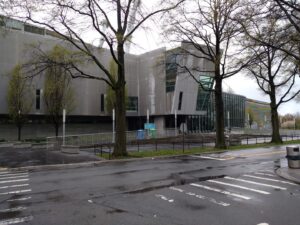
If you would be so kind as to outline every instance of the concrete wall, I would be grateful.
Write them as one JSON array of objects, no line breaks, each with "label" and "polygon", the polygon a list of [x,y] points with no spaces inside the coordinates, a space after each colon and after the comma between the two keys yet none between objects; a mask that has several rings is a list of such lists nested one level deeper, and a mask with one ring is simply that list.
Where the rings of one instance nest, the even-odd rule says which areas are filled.
[{"label": "concrete wall", "polygon": [[[1,78],[0,83],[0,114],[8,114],[6,97],[10,71],[14,68],[16,64],[27,62],[32,55],[32,48],[30,45],[38,45],[45,51],[51,50],[54,45],[58,44],[76,51],[76,49],[69,44],[59,39],[50,36],[46,36],[15,30],[6,30],[5,33],[0,34],[0,74]],[[101,98],[101,94],[106,94],[107,86],[105,82],[96,80],[82,79],[73,79],[72,84],[75,96],[75,108],[70,115],[94,116],[101,115],[107,115],[100,110]],[[137,56],[128,54],[125,59],[126,77],[127,82],[128,96],[138,96],[138,63]],[[93,50],[98,59],[109,69],[109,65],[112,58],[110,52],[106,49],[102,49],[94,48]],[[104,73],[97,67],[95,63],[92,62],[81,65],[82,69],[89,74],[100,77],[106,77]],[[35,90],[38,89],[44,90],[44,76],[38,76],[33,79],[31,84],[34,95],[33,96],[35,99]],[[33,104],[31,114],[45,114],[45,106],[43,102],[43,93],[41,93],[41,110],[35,110],[35,104]],[[138,114],[136,113],[131,113],[132,117]]]},{"label": "concrete wall", "polygon": [[[110,123],[100,123],[102,124],[96,123],[98,124],[66,124],[66,135],[89,134],[95,133],[110,132],[112,131],[112,124]],[[53,125],[49,124],[27,124],[23,127],[22,132],[22,139],[37,138],[42,137],[51,137],[55,136],[55,133]],[[0,139],[11,140],[17,140],[17,129],[15,125],[11,124],[0,124]],[[59,133],[59,135],[62,135],[62,128],[60,128]]]}]

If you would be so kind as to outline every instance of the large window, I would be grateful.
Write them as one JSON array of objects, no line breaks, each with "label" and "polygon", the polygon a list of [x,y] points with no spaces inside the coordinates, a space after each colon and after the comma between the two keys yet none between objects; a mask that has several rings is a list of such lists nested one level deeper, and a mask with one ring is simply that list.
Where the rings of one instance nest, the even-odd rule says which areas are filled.
[{"label": "large window", "polygon": [[132,96],[130,97],[128,97],[127,108],[126,110],[129,111],[133,111],[137,112],[138,110],[138,97]]},{"label": "large window", "polygon": [[166,92],[172,92],[176,89],[175,88],[177,73],[177,60],[178,54],[174,53],[168,53],[166,57]]},{"label": "large window", "polygon": [[181,110],[182,106],[183,92],[180,92],[179,95],[178,108],[179,112]]},{"label": "large window", "polygon": [[208,75],[199,75],[199,80],[200,84],[199,84],[196,109],[198,111],[205,111],[209,110],[209,109],[211,102],[210,100],[211,92],[213,85],[214,82],[213,77],[212,77]]},{"label": "large window", "polygon": [[104,94],[101,94],[100,97],[100,111],[103,112],[105,111],[105,98]]},{"label": "large window", "polygon": [[36,110],[40,110],[41,102],[41,90],[40,89],[36,89]]},{"label": "large window", "polygon": [[44,29],[43,29],[33,26],[26,24],[24,26],[24,31],[37,34],[44,35]]}]

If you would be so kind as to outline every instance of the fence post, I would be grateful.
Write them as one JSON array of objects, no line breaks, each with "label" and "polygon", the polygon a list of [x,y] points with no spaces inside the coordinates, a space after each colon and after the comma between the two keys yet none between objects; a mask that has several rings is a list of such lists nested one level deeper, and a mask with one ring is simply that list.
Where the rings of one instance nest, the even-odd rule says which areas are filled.
[{"label": "fence post", "polygon": [[175,142],[172,142],[173,146],[173,152],[175,149]]},{"label": "fence post", "polygon": [[139,140],[137,140],[138,151],[139,153]]},{"label": "fence post", "polygon": [[183,139],[182,137],[183,143],[182,142],[183,146],[183,154],[185,150],[185,140],[184,129],[184,125],[183,127]]},{"label": "fence post", "polygon": [[256,145],[257,143],[257,135],[256,137]]},{"label": "fence post", "polygon": [[155,139],[155,148],[157,152],[157,139]]},{"label": "fence post", "polygon": [[248,146],[248,136],[246,137],[247,143]]}]

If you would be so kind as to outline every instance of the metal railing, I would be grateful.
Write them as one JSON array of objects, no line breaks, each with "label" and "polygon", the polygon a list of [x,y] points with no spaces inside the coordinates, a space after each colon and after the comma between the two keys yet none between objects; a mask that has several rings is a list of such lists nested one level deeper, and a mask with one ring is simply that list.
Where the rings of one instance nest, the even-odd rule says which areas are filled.
[{"label": "metal railing", "polygon": [[[47,137],[46,139],[47,145],[47,149],[60,149],[62,145],[68,145],[84,147],[90,147],[97,144],[113,143],[115,133],[109,132],[106,133],[83,134],[76,135],[72,135],[53,137]],[[164,129],[166,130],[143,131],[145,130],[131,131],[126,131],[126,137],[127,143],[138,140],[143,139],[155,139],[160,138],[175,137],[177,132],[175,129]]]},{"label": "metal railing", "polygon": [[[174,149],[176,146],[185,148],[185,146],[201,147],[208,146],[214,146],[215,138],[215,133],[203,133],[183,135],[179,131],[175,131],[175,129],[164,129],[166,130],[146,131],[126,131],[127,144],[129,149],[138,151],[141,149],[157,149],[161,148],[165,149],[169,148]],[[60,150],[62,145],[74,146],[78,146],[82,148],[90,148],[96,145],[112,144],[114,139],[112,131],[107,133],[84,134],[53,137],[46,138],[47,142],[47,150]],[[227,141],[227,146],[236,145],[246,145],[251,144],[266,143],[271,141],[271,136],[267,131],[259,132],[256,130],[252,132],[228,133],[225,135],[230,137]],[[300,131],[281,130],[281,136],[283,141],[296,140],[300,140]]]}]

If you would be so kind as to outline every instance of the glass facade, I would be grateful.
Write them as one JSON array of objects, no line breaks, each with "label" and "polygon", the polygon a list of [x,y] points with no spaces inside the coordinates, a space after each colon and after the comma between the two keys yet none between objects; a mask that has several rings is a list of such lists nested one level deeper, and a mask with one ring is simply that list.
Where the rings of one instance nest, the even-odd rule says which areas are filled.
[{"label": "glass facade", "polygon": [[[187,124],[189,132],[207,132],[215,130],[215,117],[214,92],[200,90],[198,94],[197,105],[197,111],[203,111],[205,115],[189,115],[187,118]],[[243,128],[245,124],[245,106],[246,98],[243,96],[232,94],[227,93],[223,93],[224,111],[224,124],[225,128]],[[227,119],[229,114],[229,120]]]},{"label": "glass facade", "polygon": [[171,52],[166,55],[166,92],[173,92],[175,89],[177,73],[177,55]]},{"label": "glass facade", "polygon": [[230,128],[239,128],[244,127],[245,123],[245,106],[246,98],[243,96],[236,95],[227,93],[223,93],[224,109],[224,111],[225,127]]}]

